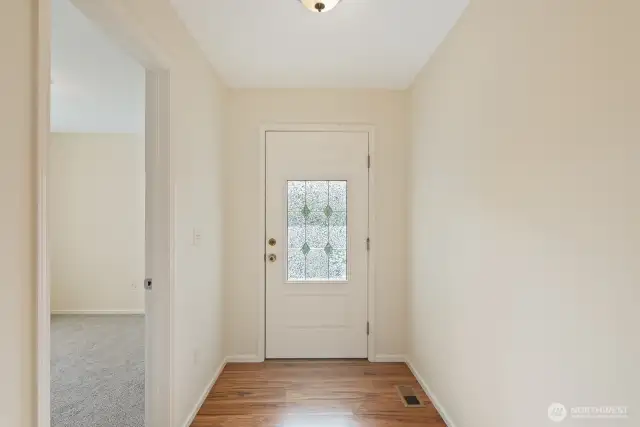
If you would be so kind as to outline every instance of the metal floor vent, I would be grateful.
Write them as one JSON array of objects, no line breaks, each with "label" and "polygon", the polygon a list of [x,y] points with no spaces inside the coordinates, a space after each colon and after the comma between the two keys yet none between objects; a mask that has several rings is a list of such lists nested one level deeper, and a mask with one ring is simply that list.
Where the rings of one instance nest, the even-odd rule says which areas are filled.
[{"label": "metal floor vent", "polygon": [[412,386],[396,386],[399,394],[405,407],[423,407],[424,405],[413,388]]}]

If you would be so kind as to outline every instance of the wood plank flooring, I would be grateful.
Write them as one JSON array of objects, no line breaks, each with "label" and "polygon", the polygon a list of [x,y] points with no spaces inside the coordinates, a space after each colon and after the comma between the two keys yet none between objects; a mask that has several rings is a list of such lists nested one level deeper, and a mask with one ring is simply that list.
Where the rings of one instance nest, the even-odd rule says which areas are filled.
[{"label": "wood plank flooring", "polygon": [[[196,427],[251,427],[256,426],[303,427],[447,427],[408,368],[404,363],[370,363],[366,361],[268,361],[255,364],[227,364],[191,426]],[[411,385],[415,390],[426,406],[417,408],[405,408],[396,389],[395,385]]]}]

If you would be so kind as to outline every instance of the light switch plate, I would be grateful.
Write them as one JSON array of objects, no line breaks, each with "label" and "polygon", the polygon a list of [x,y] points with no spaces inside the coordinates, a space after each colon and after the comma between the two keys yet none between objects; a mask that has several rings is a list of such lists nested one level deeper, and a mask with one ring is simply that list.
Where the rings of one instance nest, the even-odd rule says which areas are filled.
[{"label": "light switch plate", "polygon": [[201,230],[197,228],[193,228],[193,235],[192,242],[193,246],[199,246],[201,242],[202,238],[202,235]]}]

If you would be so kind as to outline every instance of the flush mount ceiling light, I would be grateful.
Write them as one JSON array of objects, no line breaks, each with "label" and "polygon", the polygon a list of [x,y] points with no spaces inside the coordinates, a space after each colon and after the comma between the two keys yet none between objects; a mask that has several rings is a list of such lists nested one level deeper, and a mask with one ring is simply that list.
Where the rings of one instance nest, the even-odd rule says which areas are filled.
[{"label": "flush mount ceiling light", "polygon": [[323,12],[327,12],[331,10],[336,7],[341,0],[299,0],[307,9],[313,12],[318,13]]}]

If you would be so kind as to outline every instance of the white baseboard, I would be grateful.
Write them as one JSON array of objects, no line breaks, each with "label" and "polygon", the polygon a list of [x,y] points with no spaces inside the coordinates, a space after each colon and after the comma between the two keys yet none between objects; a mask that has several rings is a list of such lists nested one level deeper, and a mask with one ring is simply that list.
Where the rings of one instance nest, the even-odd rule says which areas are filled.
[{"label": "white baseboard", "polygon": [[198,413],[212,389],[227,363],[227,358],[224,358],[215,373],[212,379],[203,392],[200,398],[196,403],[192,411],[183,425],[185,427],[190,427],[196,417]]},{"label": "white baseboard", "polygon": [[260,357],[257,355],[235,355],[231,356],[227,356],[226,360],[228,364],[229,363],[259,363],[264,362],[264,359]]},{"label": "white baseboard", "polygon": [[406,361],[406,357],[404,355],[394,354],[378,354],[380,355],[375,355],[373,360],[372,361],[372,362],[379,363],[392,363],[390,362],[399,363],[397,362],[403,363]]},{"label": "white baseboard", "polygon": [[70,315],[143,315],[145,314],[144,310],[52,310],[51,313],[53,315],[59,314]]},{"label": "white baseboard", "polygon": [[440,403],[434,393],[432,392],[423,378],[412,363],[409,358],[406,358],[406,363],[409,368],[417,380],[444,421],[448,427],[455,427],[455,425],[449,416],[444,408]]}]

